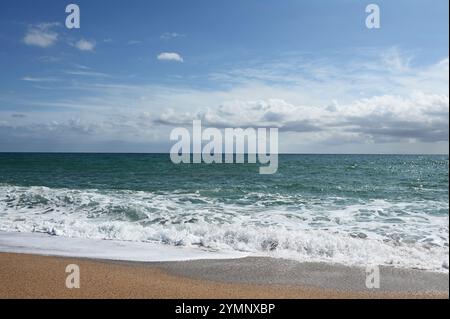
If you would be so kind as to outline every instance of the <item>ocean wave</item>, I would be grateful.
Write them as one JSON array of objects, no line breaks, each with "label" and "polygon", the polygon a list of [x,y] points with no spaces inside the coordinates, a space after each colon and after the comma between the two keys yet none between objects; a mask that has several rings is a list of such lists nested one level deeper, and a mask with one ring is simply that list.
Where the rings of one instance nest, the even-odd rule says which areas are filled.
[{"label": "ocean wave", "polygon": [[[199,192],[188,193],[184,192],[158,193],[138,191],[112,190],[58,189],[43,187],[24,187],[5,185],[0,187],[0,231],[13,232],[38,232],[67,237],[161,243],[169,246],[198,247],[212,251],[231,250],[304,261],[318,261],[360,266],[374,264],[448,272],[448,203],[430,201],[411,203],[392,203],[381,200],[362,202],[349,201],[344,198],[328,198],[306,199],[299,195],[285,195],[269,193],[248,193],[232,201],[224,202],[215,197],[204,196]],[[427,212],[431,208],[434,214]]]}]

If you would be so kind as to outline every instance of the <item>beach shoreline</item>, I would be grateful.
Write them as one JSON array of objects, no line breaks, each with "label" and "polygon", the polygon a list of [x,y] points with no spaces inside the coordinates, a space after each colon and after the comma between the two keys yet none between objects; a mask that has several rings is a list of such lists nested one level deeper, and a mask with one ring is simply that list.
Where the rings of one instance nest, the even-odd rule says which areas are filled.
[{"label": "beach shoreline", "polygon": [[[288,299],[385,298],[448,298],[448,274],[384,267],[380,270],[381,276],[381,289],[365,289],[365,272],[360,268],[318,263],[302,263],[265,257],[254,257],[234,259],[157,262],[140,262],[120,261],[10,253],[0,253],[0,298],[10,299],[33,298],[81,298],[180,299],[258,299],[273,298]],[[68,274],[65,267],[70,264],[77,264],[80,270],[80,289],[68,289],[65,285]]]}]

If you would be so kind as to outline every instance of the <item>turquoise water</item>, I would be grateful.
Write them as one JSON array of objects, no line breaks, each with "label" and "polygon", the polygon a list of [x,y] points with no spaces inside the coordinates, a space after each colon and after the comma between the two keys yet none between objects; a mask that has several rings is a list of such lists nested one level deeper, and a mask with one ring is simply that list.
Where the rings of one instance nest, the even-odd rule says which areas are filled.
[{"label": "turquoise water", "polygon": [[197,247],[208,250],[232,250],[309,261],[320,261],[356,264],[377,263],[442,271],[448,268],[448,215],[449,211],[448,182],[448,156],[382,155],[280,155],[278,173],[273,175],[259,175],[257,164],[173,164],[167,154],[0,154],[0,231],[15,232],[42,232],[57,236],[151,242],[167,245]]}]

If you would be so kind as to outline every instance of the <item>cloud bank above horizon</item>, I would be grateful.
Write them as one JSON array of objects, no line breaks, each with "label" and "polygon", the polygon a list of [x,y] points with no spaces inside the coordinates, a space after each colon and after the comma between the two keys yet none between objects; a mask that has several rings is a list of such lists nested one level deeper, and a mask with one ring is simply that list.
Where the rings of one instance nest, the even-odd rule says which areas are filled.
[{"label": "cloud bank above horizon", "polygon": [[[250,21],[259,28],[252,29],[247,16],[237,17],[235,24],[247,26],[231,38],[228,30],[230,11],[223,9],[224,17],[208,30],[198,28],[208,21],[203,15],[190,21],[191,27],[176,23],[155,28],[153,33],[134,29],[124,21],[120,23],[123,29],[111,30],[111,34],[96,29],[94,23],[82,19],[80,31],[70,32],[57,20],[26,21],[22,24],[7,24],[11,31],[8,35],[0,33],[0,41],[6,45],[0,64],[4,71],[0,77],[0,151],[167,152],[170,148],[169,133],[172,128],[180,126],[189,128],[194,120],[201,120],[204,127],[278,127],[280,132],[280,152],[285,153],[448,153],[449,129],[449,74],[448,30],[442,29],[437,42],[432,46],[418,34],[408,40],[399,29],[396,37],[391,30],[395,21],[385,24],[386,30],[372,35],[362,26],[360,30],[345,29],[342,33],[325,24],[314,32],[326,35],[329,27],[336,33],[336,44],[326,43],[327,49],[317,36],[305,34],[295,42],[298,32],[288,30],[283,20],[271,20],[272,28],[290,32],[292,39],[288,41],[285,34],[272,35],[262,16],[251,17]],[[289,17],[289,6],[272,3],[270,9],[253,2],[242,6],[262,11],[275,8]],[[428,33],[441,26],[425,20],[422,33]],[[302,9],[312,15],[317,14],[315,5],[306,3]],[[354,8],[349,6],[348,11],[337,12],[344,17],[349,16]],[[96,10],[95,5],[82,4],[83,10]],[[405,12],[405,20],[421,12]],[[172,14],[161,8],[160,15],[167,18]],[[354,39],[364,35],[364,40],[347,40],[350,32]],[[385,4],[386,9],[402,9],[390,4]],[[448,24],[448,13],[441,18]],[[294,20],[301,26],[307,22]],[[8,65],[5,56],[11,61]]]}]

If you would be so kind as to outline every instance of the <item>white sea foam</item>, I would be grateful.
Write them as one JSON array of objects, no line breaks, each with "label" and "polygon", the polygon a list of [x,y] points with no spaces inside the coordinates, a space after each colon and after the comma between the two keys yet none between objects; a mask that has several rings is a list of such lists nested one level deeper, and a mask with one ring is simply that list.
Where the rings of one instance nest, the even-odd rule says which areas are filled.
[{"label": "white sea foam", "polygon": [[12,233],[0,232],[0,251],[7,252],[49,255],[55,256],[76,257],[114,260],[152,262],[161,261],[174,261],[204,259],[224,259],[239,258],[247,256],[247,254],[234,251],[209,251],[196,248],[176,247],[152,243],[132,242],[78,238],[57,237],[46,234],[32,233]]},{"label": "white sea foam", "polygon": [[[43,233],[60,237],[61,243],[57,248],[50,245],[48,251],[65,250],[68,256],[73,252],[63,244],[63,238],[90,239],[95,241],[95,246],[102,247],[105,239],[135,245],[129,254],[113,245],[107,251],[118,259],[141,260],[150,253],[150,260],[166,260],[165,254],[171,255],[172,249],[176,248],[175,259],[193,258],[197,251],[202,258],[215,258],[223,253],[227,256],[240,255],[251,255],[280,257],[304,261],[320,261],[363,266],[369,264],[392,265],[398,267],[425,269],[435,271],[448,271],[448,215],[432,215],[422,212],[431,207],[448,211],[448,204],[435,202],[395,203],[379,200],[342,206],[336,205],[336,198],[314,205],[292,196],[272,194],[248,194],[251,204],[245,205],[229,204],[197,193],[189,194],[182,193],[158,194],[149,192],[54,189],[43,187],[21,187],[4,185],[0,187],[0,232]],[[80,249],[89,257],[106,258],[95,250]],[[7,243],[5,234],[0,239],[0,248],[21,246]],[[163,244],[167,251],[155,248]],[[27,241],[19,242],[22,246],[27,247]],[[39,243],[43,238],[34,239]],[[138,250],[144,250],[141,256]]]}]

